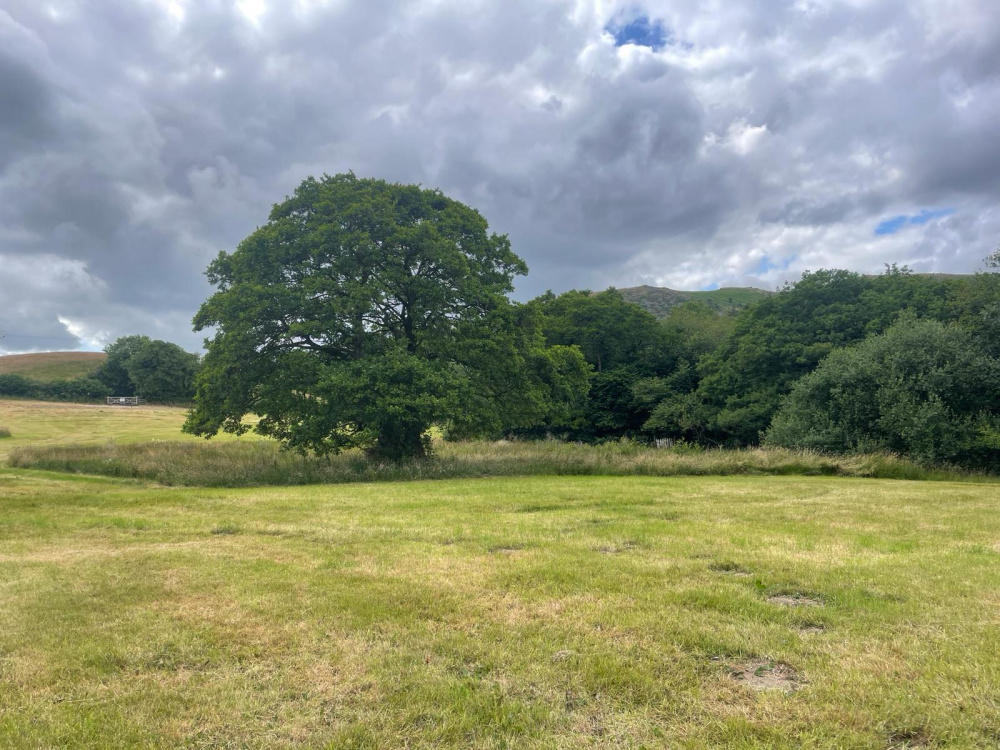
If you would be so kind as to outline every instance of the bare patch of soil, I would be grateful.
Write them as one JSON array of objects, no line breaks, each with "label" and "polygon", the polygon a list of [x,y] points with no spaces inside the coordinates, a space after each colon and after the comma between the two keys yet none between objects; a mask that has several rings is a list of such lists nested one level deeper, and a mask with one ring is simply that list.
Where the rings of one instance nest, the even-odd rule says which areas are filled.
[{"label": "bare patch of soil", "polygon": [[887,750],[907,750],[913,748],[923,748],[931,746],[930,740],[926,732],[923,729],[918,728],[914,729],[906,729],[895,731],[888,737]]},{"label": "bare patch of soil", "polygon": [[825,632],[826,626],[821,623],[815,623],[812,622],[808,623],[804,623],[799,626],[799,631],[804,634],[819,634]]},{"label": "bare patch of soil", "polygon": [[768,603],[780,606],[797,607],[817,607],[823,604],[820,600],[803,595],[803,594],[794,593],[792,594],[784,594],[767,597]]},{"label": "bare patch of soil", "polygon": [[736,577],[748,577],[751,575],[750,571],[736,563],[728,561],[709,564],[709,569],[715,572]]},{"label": "bare patch of soil", "polygon": [[785,692],[792,692],[800,687],[801,681],[797,672],[789,665],[785,663],[758,659],[734,667],[730,674],[733,679],[756,691],[779,690]]},{"label": "bare patch of soil", "polygon": [[489,548],[489,554],[510,554],[518,552],[524,549],[524,545],[507,545],[505,546],[496,546]]},{"label": "bare patch of soil", "polygon": [[614,555],[623,553],[634,549],[638,547],[638,544],[632,541],[625,541],[619,544],[603,546],[596,548],[596,551],[609,555]]}]

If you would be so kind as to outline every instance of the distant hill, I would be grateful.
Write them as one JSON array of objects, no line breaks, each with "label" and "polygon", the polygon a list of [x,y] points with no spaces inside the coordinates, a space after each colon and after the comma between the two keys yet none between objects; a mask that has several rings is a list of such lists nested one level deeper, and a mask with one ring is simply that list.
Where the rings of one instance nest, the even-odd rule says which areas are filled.
[{"label": "distant hill", "polygon": [[625,299],[644,308],[654,315],[661,318],[666,316],[672,307],[693,300],[698,300],[723,313],[746,307],[773,292],[751,287],[729,287],[708,291],[680,291],[667,288],[644,286],[617,289]]},{"label": "distant hill", "polygon": [[48,352],[40,353],[6,355],[0,356],[0,374],[16,374],[39,381],[48,381],[70,379],[91,374],[105,361],[106,355],[102,352]]}]

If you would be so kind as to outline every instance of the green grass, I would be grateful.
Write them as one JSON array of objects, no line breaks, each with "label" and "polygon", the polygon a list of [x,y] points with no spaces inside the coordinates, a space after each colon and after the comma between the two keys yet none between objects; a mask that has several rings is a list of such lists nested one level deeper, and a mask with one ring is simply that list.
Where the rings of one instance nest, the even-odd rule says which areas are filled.
[{"label": "green grass", "polygon": [[[950,478],[885,455],[832,458],[790,451],[674,453],[621,445],[591,447],[550,443],[444,443],[437,461],[385,467],[353,454],[325,462],[294,457],[259,439],[209,443],[179,436],[182,408],[128,409],[0,400],[0,423],[11,427],[14,462],[131,477],[117,478],[16,468],[0,469],[0,748],[579,748],[896,749],[907,747],[983,748],[1000,746],[1000,497],[995,480],[918,482],[849,477]],[[277,487],[210,488],[207,484],[352,480],[368,483]],[[376,482],[431,477],[439,481]]]},{"label": "green grass", "polygon": [[47,381],[73,379],[91,374],[99,368],[106,358],[106,354],[99,352],[48,352],[38,353],[0,356],[0,374],[17,374],[38,381]]},{"label": "green grass", "polygon": [[783,449],[711,450],[699,452],[656,450],[633,443],[617,443],[595,446],[554,442],[496,442],[436,443],[433,459],[396,464],[379,462],[355,451],[327,458],[304,457],[281,450],[274,442],[244,440],[240,442],[141,442],[129,444],[53,445],[23,447],[9,452],[9,464],[16,467],[142,479],[169,485],[224,487],[523,476],[540,475],[580,476],[791,475],[982,481],[995,481],[991,478],[951,471],[925,469],[901,458],[886,455],[826,456],[806,451]]},{"label": "green grass", "polygon": [[704,301],[713,306],[726,310],[748,306],[771,294],[769,291],[750,287],[729,287],[706,291],[686,292],[692,299]]},{"label": "green grass", "polygon": [[[996,747],[1000,740],[1000,631],[1000,497],[995,486],[814,477],[549,477],[255,489],[167,488],[132,482],[7,469],[0,475],[0,747],[493,748],[783,748]],[[815,598],[821,606],[786,607],[767,602],[772,595]],[[782,689],[751,689],[778,675]]]},{"label": "green grass", "polygon": [[[52,445],[69,443],[82,444],[106,443],[111,440],[122,443],[162,440],[200,442],[200,438],[186,435],[180,432],[186,413],[185,408],[164,406],[112,407],[101,405],[58,403],[8,399],[0,399],[0,423],[10,430],[13,437],[0,443],[0,462],[6,459],[9,453],[18,447]],[[259,440],[254,436],[247,436],[239,440]],[[224,440],[235,440],[229,436],[222,436]]]},{"label": "green grass", "polygon": [[560,475],[672,476],[683,475],[816,475],[882,478],[988,481],[992,479],[950,471],[924,469],[898,457],[879,455],[835,457],[784,449],[688,452],[659,451],[628,443],[593,446],[555,442],[475,442],[451,444],[436,441],[436,460],[398,465],[377,463],[356,451],[327,459],[305,458],[280,450],[276,444],[251,434],[238,438],[223,434],[209,442],[179,432],[187,411],[176,407],[115,407],[8,400],[0,400],[0,424],[10,425],[14,438],[0,442],[0,460],[7,459],[17,467],[143,479],[171,485],[210,486],[245,486],[470,478],[490,476]]}]

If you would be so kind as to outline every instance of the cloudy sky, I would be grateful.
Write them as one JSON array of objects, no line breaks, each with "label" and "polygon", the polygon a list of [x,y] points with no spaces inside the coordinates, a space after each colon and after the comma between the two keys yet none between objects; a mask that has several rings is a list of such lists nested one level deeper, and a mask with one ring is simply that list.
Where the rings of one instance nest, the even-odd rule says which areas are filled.
[{"label": "cloudy sky", "polygon": [[730,285],[773,286],[810,268],[843,267],[871,273],[887,262],[908,263],[915,271],[970,272],[1000,243],[1000,4],[995,0],[670,0],[625,3],[587,0],[0,0],[0,325],[3,351],[98,348],[123,333],[143,333],[199,348],[189,320],[209,291],[204,268],[220,249],[233,249],[304,176],[345,171],[435,187],[480,209],[496,231],[507,233],[532,270],[517,291],[522,300],[545,290],[652,284],[691,290]]}]

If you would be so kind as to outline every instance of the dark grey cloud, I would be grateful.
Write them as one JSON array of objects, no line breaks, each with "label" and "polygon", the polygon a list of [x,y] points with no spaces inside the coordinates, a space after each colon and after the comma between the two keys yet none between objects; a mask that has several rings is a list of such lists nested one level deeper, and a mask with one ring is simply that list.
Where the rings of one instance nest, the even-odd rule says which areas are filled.
[{"label": "dark grey cloud", "polygon": [[[1000,241],[1000,7],[992,0],[794,0],[732,0],[723,11],[696,0],[615,1],[299,0],[4,0],[0,15],[0,320],[8,350],[99,345],[123,333],[142,332],[198,346],[188,321],[209,290],[202,271],[219,250],[234,248],[305,175],[343,171],[435,186],[479,208],[528,261],[533,273],[518,288],[522,297],[550,288],[658,283],[685,288],[734,283],[772,286],[809,268],[838,265],[873,272],[885,262],[909,263],[920,271],[967,272]],[[610,31],[642,16],[663,33],[658,49],[615,42]],[[936,210],[935,219],[876,236],[881,221]]]}]

